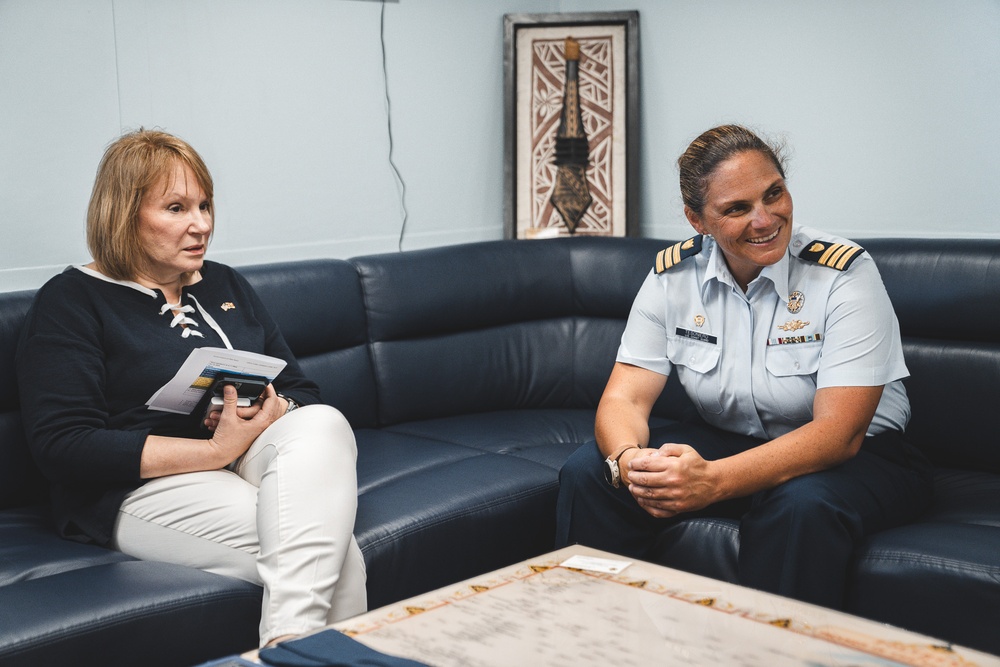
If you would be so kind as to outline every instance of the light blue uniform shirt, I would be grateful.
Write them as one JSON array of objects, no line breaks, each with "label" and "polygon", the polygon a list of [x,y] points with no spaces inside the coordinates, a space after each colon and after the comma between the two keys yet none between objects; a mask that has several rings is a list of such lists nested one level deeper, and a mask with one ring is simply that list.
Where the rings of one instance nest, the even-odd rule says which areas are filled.
[{"label": "light blue uniform shirt", "polygon": [[799,258],[798,254],[816,241],[854,245],[848,240],[796,225],[786,254],[778,263],[765,267],[743,294],[728,268],[721,251],[711,237],[704,236],[702,251],[657,274],[651,270],[635,299],[616,360],[668,376],[675,374],[707,423],[726,430],[773,440],[811,421],[816,390],[825,387],[886,385],[867,435],[893,430],[903,431],[911,414],[902,379],[907,377],[897,320],[874,261],[866,254],[858,254],[844,271]]}]

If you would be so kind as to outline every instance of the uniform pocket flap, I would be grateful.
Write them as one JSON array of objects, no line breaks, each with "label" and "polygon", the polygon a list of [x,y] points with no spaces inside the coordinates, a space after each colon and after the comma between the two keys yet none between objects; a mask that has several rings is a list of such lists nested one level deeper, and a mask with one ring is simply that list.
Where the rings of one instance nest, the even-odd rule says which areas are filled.
[{"label": "uniform pocket flap", "polygon": [[770,345],[766,349],[765,365],[769,373],[775,376],[792,376],[812,374],[818,372],[822,343],[818,342]]},{"label": "uniform pocket flap", "polygon": [[720,354],[719,345],[695,339],[678,336],[667,336],[667,351],[668,357],[673,364],[684,366],[698,373],[707,373],[718,365]]}]

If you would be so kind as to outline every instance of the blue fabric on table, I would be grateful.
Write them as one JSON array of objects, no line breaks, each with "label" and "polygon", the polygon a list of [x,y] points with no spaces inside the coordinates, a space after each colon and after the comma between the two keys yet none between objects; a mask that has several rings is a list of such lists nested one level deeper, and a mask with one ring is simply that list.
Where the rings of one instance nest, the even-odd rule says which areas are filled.
[{"label": "blue fabric on table", "polygon": [[229,656],[227,657],[209,661],[198,666],[199,667],[259,667],[258,663],[252,662],[239,656]]},{"label": "blue fabric on table", "polygon": [[300,639],[285,641],[273,647],[260,650],[259,657],[265,664],[275,667],[427,667],[424,663],[379,652],[335,630],[326,630]]}]

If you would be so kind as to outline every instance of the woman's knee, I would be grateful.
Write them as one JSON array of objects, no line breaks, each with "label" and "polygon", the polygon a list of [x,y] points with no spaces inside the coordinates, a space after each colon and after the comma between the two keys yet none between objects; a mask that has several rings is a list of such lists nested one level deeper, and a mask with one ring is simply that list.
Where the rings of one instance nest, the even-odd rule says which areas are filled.
[{"label": "woman's knee", "polygon": [[298,408],[286,414],[282,419],[287,419],[291,421],[300,421],[306,419],[315,421],[324,424],[332,430],[351,429],[346,417],[336,408],[327,404],[313,404]]},{"label": "woman's knee", "polygon": [[324,404],[315,404],[299,408],[285,415],[274,424],[281,424],[284,420],[283,428],[291,430],[295,437],[286,438],[293,446],[301,443],[318,444],[326,448],[332,448],[348,452],[356,459],[357,452],[356,441],[352,427],[342,413],[334,407]]},{"label": "woman's knee", "polygon": [[281,417],[262,433],[238,462],[235,470],[242,477],[259,486],[266,472],[274,466],[308,476],[310,472],[323,475],[344,474],[349,470],[353,474],[357,458],[357,447],[353,431],[346,419],[340,412],[331,406],[319,404],[299,408]]}]

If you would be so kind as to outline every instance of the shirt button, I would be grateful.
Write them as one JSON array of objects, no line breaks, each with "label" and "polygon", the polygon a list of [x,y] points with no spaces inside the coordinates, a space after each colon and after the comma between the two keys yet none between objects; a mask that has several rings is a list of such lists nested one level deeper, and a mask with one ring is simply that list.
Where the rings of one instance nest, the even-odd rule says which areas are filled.
[{"label": "shirt button", "polygon": [[799,362],[795,362],[794,364],[794,368],[797,370],[800,369],[800,364]]}]

